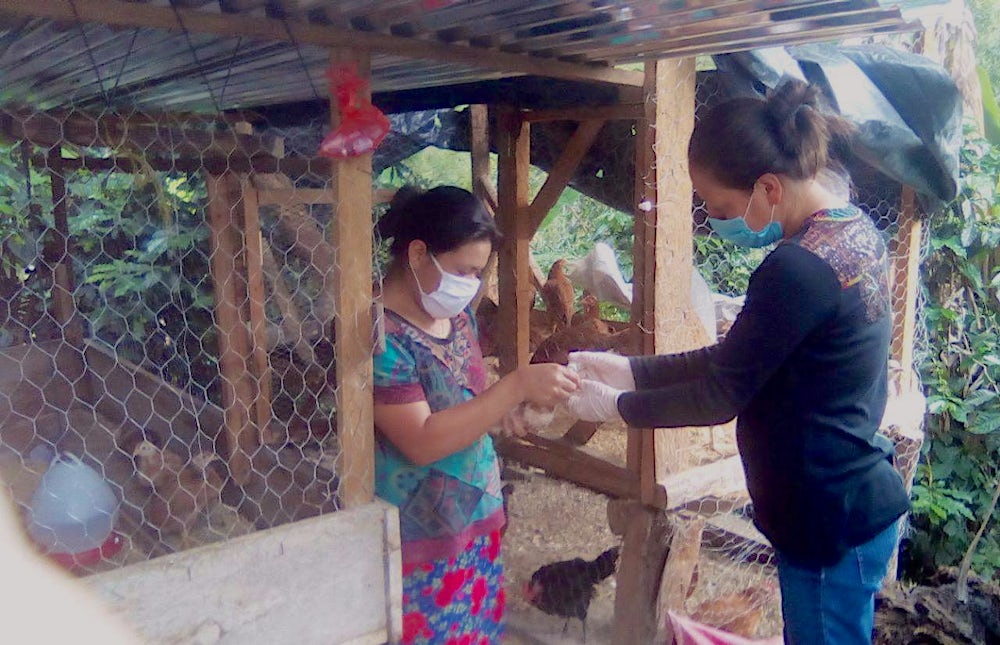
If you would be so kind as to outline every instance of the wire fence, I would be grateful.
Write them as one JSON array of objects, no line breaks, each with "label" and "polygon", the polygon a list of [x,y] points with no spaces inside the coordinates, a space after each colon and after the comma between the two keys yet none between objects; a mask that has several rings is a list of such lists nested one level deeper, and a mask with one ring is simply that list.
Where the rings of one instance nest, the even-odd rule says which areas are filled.
[{"label": "wire fence", "polygon": [[[315,161],[316,126],[289,130],[259,119],[250,124],[219,117],[152,113],[71,101],[56,110],[10,101],[0,107],[6,142],[0,148],[0,470],[36,543],[81,574],[100,571],[342,508],[339,484],[348,477],[372,478],[372,473],[348,472],[337,429],[343,391],[336,379],[338,354],[348,342],[372,351],[371,339],[335,338],[340,249],[330,240],[336,205],[330,198],[330,164]],[[699,620],[751,636],[780,634],[780,614],[770,547],[752,528],[746,507],[728,510],[713,500],[669,514],[668,521],[705,521],[697,567],[684,602],[686,611]],[[740,308],[740,296],[764,252],[735,250],[698,224],[690,276],[696,315],[707,343],[724,336]],[[615,251],[627,283],[633,270],[631,215],[583,197],[558,204],[533,244],[543,272],[558,258],[586,248],[565,243],[601,239]],[[580,188],[619,206],[634,201],[635,122],[607,123],[581,170]],[[567,557],[595,558],[617,538],[571,519],[540,534],[518,528],[508,548],[510,594],[564,543]],[[856,181],[852,194],[890,241],[899,237],[901,187]],[[672,458],[696,467],[737,455],[733,429],[728,426],[695,431]],[[625,430],[605,427],[588,438],[587,448],[619,467],[625,466]],[[575,129],[564,124],[537,130],[532,153],[554,161]],[[615,317],[607,305],[595,309],[580,298],[571,309],[585,320],[604,319],[603,336],[623,330],[625,301]],[[538,521],[547,511],[543,501],[515,491],[511,523]],[[709,73],[700,75],[695,115],[725,97]],[[553,334],[553,327],[545,312],[535,315],[533,350]],[[573,420],[559,417],[539,435],[559,439]],[[408,183],[434,181],[398,164],[389,170]],[[902,444],[900,464],[915,464],[920,443]],[[667,307],[667,324],[683,325],[691,310]],[[43,493],[69,486],[71,509]],[[560,528],[591,544],[587,554],[573,540],[557,538]],[[373,259],[372,273],[348,279],[380,281],[378,257]],[[591,509],[605,497],[571,501]],[[694,221],[704,223],[704,208],[693,204]],[[907,280],[896,262],[894,285]],[[520,464],[535,479],[544,476]]]}]

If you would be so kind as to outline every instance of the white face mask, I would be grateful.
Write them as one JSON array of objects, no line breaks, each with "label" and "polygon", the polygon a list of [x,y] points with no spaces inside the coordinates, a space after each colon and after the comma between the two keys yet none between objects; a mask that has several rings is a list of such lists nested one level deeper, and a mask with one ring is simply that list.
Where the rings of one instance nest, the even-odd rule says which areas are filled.
[{"label": "white face mask", "polygon": [[441,275],[441,280],[437,289],[429,294],[424,292],[411,264],[410,267],[421,295],[421,304],[424,310],[431,316],[437,319],[449,319],[461,313],[470,303],[479,291],[480,285],[479,279],[454,275],[443,270],[435,257],[431,254],[431,258]]}]

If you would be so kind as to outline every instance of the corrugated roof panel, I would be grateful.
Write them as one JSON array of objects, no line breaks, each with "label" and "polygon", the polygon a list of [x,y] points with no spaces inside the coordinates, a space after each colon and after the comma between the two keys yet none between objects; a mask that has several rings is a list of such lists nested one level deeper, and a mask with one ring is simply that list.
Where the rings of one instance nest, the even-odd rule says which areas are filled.
[{"label": "corrugated roof panel", "polygon": [[[665,57],[721,52],[908,28],[897,11],[872,0],[437,0],[339,0],[189,0],[130,3],[109,0],[6,0],[0,11],[0,69],[5,81],[0,98],[13,96],[44,108],[67,103],[126,104],[199,111],[307,100],[325,94],[326,42],[349,42],[385,48],[373,50],[372,85],[376,92],[416,89],[493,79],[524,73],[544,74],[533,61],[551,60],[603,66]],[[115,22],[117,26],[74,22],[76,15]],[[575,72],[564,67],[555,75],[570,78]],[[34,14],[56,20],[24,19]],[[297,26],[313,26],[307,34]]]}]

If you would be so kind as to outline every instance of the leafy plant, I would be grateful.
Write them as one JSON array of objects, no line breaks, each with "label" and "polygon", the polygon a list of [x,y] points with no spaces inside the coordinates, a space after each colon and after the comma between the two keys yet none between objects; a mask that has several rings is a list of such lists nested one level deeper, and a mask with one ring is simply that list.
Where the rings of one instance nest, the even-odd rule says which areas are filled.
[{"label": "leafy plant", "polygon": [[[962,152],[963,191],[951,206],[929,220],[930,231],[929,253],[922,266],[927,347],[920,369],[928,401],[924,462],[918,470],[914,489],[912,561],[908,574],[916,576],[920,571],[958,563],[970,546],[973,535],[990,513],[991,498],[1000,478],[1000,401],[997,383],[1000,378],[1000,178],[1000,148],[970,137]],[[1000,568],[1000,534],[995,519],[970,557],[973,568],[988,576]]]}]

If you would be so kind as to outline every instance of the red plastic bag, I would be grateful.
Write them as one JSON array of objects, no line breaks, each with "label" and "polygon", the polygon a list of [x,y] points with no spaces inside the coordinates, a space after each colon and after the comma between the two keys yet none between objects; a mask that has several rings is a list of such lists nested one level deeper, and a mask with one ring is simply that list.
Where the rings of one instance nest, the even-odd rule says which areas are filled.
[{"label": "red plastic bag", "polygon": [[320,147],[318,154],[322,156],[337,158],[356,156],[372,152],[381,142],[390,130],[390,123],[387,117],[368,100],[358,97],[366,87],[368,83],[358,75],[356,66],[353,62],[329,68],[326,74],[331,86],[331,93],[335,95],[341,118],[340,125],[325,137]]}]

